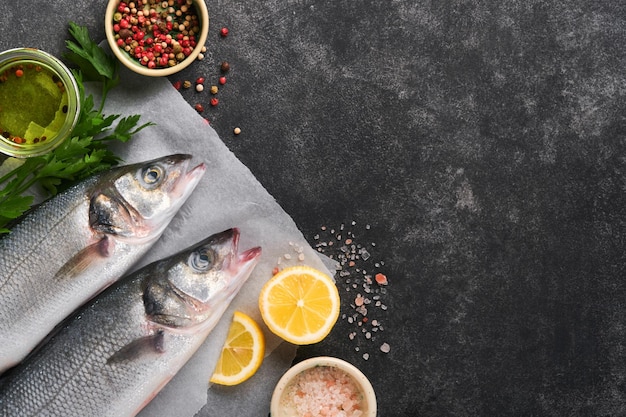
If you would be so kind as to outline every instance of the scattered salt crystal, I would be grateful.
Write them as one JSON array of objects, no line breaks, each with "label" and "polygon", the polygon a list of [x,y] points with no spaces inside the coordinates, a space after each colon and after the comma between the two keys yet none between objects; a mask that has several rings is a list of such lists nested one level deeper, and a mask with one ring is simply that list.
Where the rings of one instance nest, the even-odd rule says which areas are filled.
[{"label": "scattered salt crystal", "polygon": [[298,258],[299,261],[304,261],[305,257],[304,253],[299,253]]},{"label": "scattered salt crystal", "polygon": [[387,285],[388,283],[387,276],[381,273],[377,273],[375,276],[375,278],[376,282],[380,285]]},{"label": "scattered salt crystal", "polygon": [[389,353],[390,351],[390,346],[389,344],[385,342],[380,346],[380,350],[384,353]]},{"label": "scattered salt crystal", "polygon": [[[336,228],[330,229],[323,225],[322,229],[323,233],[315,235],[315,239],[318,240],[317,247],[322,249],[319,251],[337,262],[337,277],[340,278],[346,293],[352,292],[356,294],[349,306],[355,314],[341,316],[358,331],[352,331],[347,335],[359,345],[364,339],[370,343],[375,343],[376,336],[383,331],[383,327],[379,321],[370,317],[375,317],[376,312],[387,310],[382,298],[387,291],[387,277],[379,269],[385,263],[380,260],[372,260],[371,248],[376,247],[376,243],[372,242],[363,243],[356,240],[354,231],[350,230],[349,224],[342,224]],[[364,227],[369,230],[370,225]],[[357,222],[352,222],[353,227]],[[374,271],[369,270],[376,267]],[[354,350],[359,351],[358,347]]]},{"label": "scattered salt crystal", "polygon": [[290,260],[291,259],[291,255],[289,254],[284,254],[283,256],[286,260]]},{"label": "scattered salt crystal", "polygon": [[367,361],[369,359],[369,355],[368,353],[364,353],[363,355],[363,359]]},{"label": "scattered salt crystal", "polygon": [[364,298],[360,295],[362,294],[358,294],[354,301],[356,306],[362,306],[364,303]]}]

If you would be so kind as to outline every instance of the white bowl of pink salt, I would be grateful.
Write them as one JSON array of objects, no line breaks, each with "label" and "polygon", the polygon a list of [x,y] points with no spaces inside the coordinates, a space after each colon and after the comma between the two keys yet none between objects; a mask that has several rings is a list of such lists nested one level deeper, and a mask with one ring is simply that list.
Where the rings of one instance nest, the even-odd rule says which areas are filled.
[{"label": "white bowl of pink salt", "polygon": [[271,417],[376,417],[377,407],[375,394],[371,384],[365,375],[353,365],[340,359],[332,357],[316,357],[299,362],[288,370],[280,379],[274,391],[270,404]]}]

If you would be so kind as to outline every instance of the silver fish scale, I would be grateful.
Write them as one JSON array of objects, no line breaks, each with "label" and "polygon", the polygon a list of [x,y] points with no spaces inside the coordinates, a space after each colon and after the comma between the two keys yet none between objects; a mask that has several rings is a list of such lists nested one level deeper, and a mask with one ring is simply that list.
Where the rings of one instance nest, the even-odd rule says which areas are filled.
[{"label": "silver fish scale", "polygon": [[[5,377],[0,384],[0,417],[131,417],[136,415],[183,366],[202,344],[249,276],[258,260],[261,250],[258,246],[237,256],[238,229],[231,229],[212,236],[194,246],[145,267],[119,281],[90,302],[69,318],[54,336]],[[211,296],[202,301],[184,294],[172,282],[173,275],[181,279],[182,273],[198,287],[210,286],[213,290]],[[157,300],[150,297],[150,289],[163,288]],[[200,264],[194,261],[199,255],[213,261]],[[217,274],[221,280],[213,280]]]},{"label": "silver fish scale", "polygon": [[[153,392],[157,387],[150,384],[156,374],[167,369],[163,361],[169,360],[170,348],[163,352],[137,351],[137,356],[107,364],[107,360],[125,346],[147,336],[141,293],[141,276],[126,285],[113,288],[73,319],[71,326],[66,326],[48,343],[47,348],[35,353],[20,370],[18,375],[10,375],[0,390],[0,415],[7,417],[71,416],[84,417],[133,415],[128,410],[137,410],[141,404],[138,399],[145,398],[139,391]],[[174,337],[165,341],[165,347],[176,345],[176,351],[183,347],[178,339]],[[146,381],[145,385],[137,385],[137,381]]]},{"label": "silver fish scale", "polygon": [[[13,228],[11,233],[0,239],[0,374],[23,359],[56,325],[86,301],[121,277],[155,242],[194,188],[204,172],[204,168],[194,169],[194,174],[186,175],[190,155],[171,155],[152,161],[119,167],[86,180],[43,204]],[[153,194],[157,194],[168,203],[151,208],[149,221],[143,218],[143,213],[119,197],[118,191],[134,194],[136,203],[143,206],[142,197],[146,200],[154,199]],[[160,163],[163,180],[157,186],[141,182],[142,172]],[[98,229],[104,232],[122,230],[123,236],[95,232],[90,225],[90,205],[93,200],[99,203],[93,211],[95,218],[104,222]],[[115,181],[121,177],[134,177],[123,190],[116,188]]]},{"label": "silver fish scale", "polygon": [[216,307],[213,318],[206,321],[210,325],[190,331],[185,331],[162,328],[162,340],[156,345],[151,342],[159,333],[147,319],[142,294],[146,278],[153,279],[159,269],[147,269],[137,273],[106,291],[74,317],[44,346],[30,357],[14,374],[10,373],[0,388],[0,417],[133,417],[184,364],[202,343],[230,301],[224,299],[222,307]]},{"label": "silver fish scale", "polygon": [[63,310],[67,304],[67,297],[62,295],[73,291],[76,284],[74,280],[55,281],[53,277],[58,270],[79,251],[90,243],[88,224],[88,202],[84,196],[91,183],[86,183],[51,201],[15,227],[11,233],[0,240],[0,318],[0,338],[5,339],[0,341],[0,359],[11,357],[14,353],[24,351],[27,334],[40,339],[50,330],[42,330],[41,320]]}]

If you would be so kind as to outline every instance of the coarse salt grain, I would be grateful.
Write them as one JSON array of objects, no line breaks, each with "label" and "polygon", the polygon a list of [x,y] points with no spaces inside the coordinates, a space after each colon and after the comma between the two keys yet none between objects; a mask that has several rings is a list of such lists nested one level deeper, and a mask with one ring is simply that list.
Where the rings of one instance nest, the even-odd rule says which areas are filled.
[{"label": "coarse salt grain", "polygon": [[316,366],[302,372],[286,387],[281,406],[294,412],[293,416],[309,416],[358,417],[363,416],[362,404],[363,396],[350,376],[340,369],[330,366]]}]

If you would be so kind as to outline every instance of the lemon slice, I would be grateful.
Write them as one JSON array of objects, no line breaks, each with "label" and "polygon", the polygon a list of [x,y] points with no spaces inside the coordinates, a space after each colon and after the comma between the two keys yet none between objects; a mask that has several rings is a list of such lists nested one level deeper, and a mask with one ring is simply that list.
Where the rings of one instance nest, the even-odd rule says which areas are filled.
[{"label": "lemon slice", "polygon": [[306,266],[293,266],[282,270],[275,275],[265,284],[260,293],[259,300],[259,306],[263,320],[271,331],[285,340],[298,345],[317,343],[327,336],[338,319],[340,307],[340,300],[337,288],[331,277],[316,269]]},{"label": "lemon slice", "polygon": [[258,324],[250,316],[235,310],[225,343],[210,382],[222,385],[236,385],[243,382],[256,373],[263,360],[265,348],[265,342],[263,333]]}]

